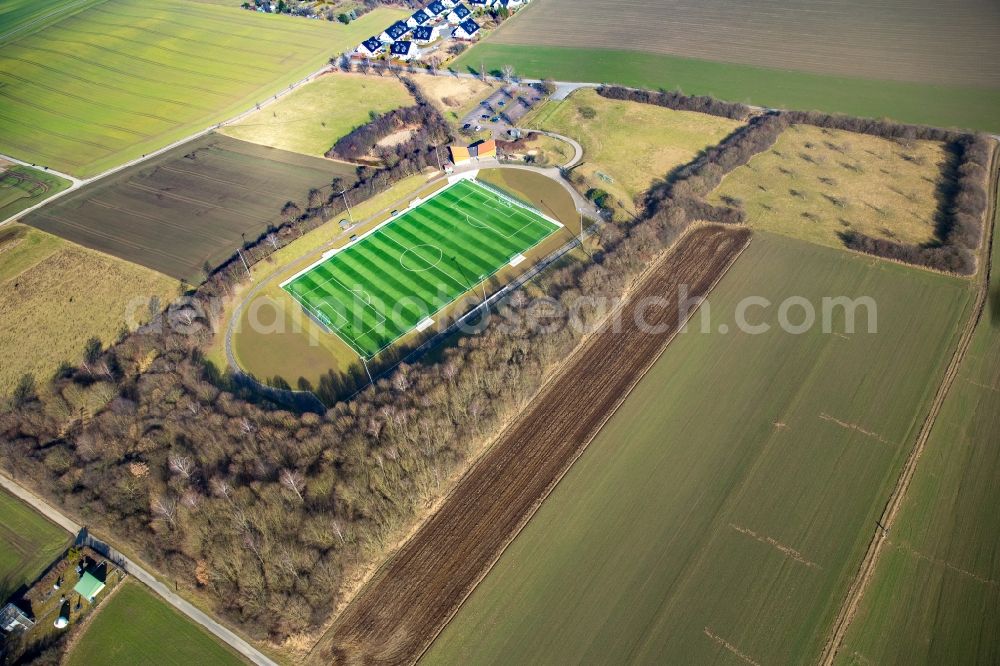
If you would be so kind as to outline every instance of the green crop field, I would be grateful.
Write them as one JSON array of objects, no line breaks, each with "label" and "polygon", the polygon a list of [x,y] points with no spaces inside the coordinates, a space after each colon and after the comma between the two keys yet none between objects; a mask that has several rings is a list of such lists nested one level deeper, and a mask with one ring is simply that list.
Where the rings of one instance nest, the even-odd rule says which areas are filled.
[{"label": "green crop field", "polygon": [[[425,655],[424,663],[768,663],[815,663],[872,533],[873,527],[940,380],[972,298],[969,282],[876,260],[765,232],[760,231],[684,332],[670,346],[572,468]],[[843,308],[837,308],[823,333],[822,297],[872,297],[877,307],[877,333],[869,333],[865,307],[858,308],[855,333],[848,335]],[[778,328],[782,302],[797,295],[815,307],[817,325],[798,335]],[[770,330],[753,335],[734,326],[742,302],[749,325],[770,324]],[[788,312],[790,323],[802,322],[802,306]]]},{"label": "green crop field", "polygon": [[5,169],[0,166],[0,222],[7,219],[61,191],[70,187],[71,183],[64,179],[43,171],[19,165],[15,165]]},{"label": "green crop field", "polygon": [[221,133],[239,139],[277,148],[322,157],[337,140],[357,127],[370,121],[372,113],[384,113],[413,103],[413,99],[397,77],[364,76],[354,74],[334,73],[324,76],[302,87],[270,106],[222,129]]},{"label": "green crop field", "polygon": [[32,583],[72,541],[72,535],[48,520],[33,509],[5,491],[0,490],[0,599],[6,600],[7,596],[22,585]]},{"label": "green crop field", "polygon": [[44,27],[35,31],[25,30],[0,43],[0,152],[80,176],[89,176],[162,147],[250,108],[323,65],[331,56],[348,49],[405,13],[396,9],[377,9],[347,26],[329,22],[270,15],[185,0],[164,0],[153,4],[139,0],[106,0],[77,11],[17,19],[18,27],[39,19]]},{"label": "green crop field", "polygon": [[826,111],[875,118],[889,117],[904,122],[1000,132],[1000,90],[994,88],[873,80],[725,63],[675,56],[616,49],[561,47],[525,44],[503,44],[488,40],[467,51],[450,66],[457,71],[478,71],[484,64],[487,71],[499,71],[504,65],[511,64],[519,76],[619,84],[650,89],[680,90],[691,95],[711,95],[720,99],[777,108]]},{"label": "green crop field", "polygon": [[873,578],[838,656],[840,664],[987,664],[1000,662],[1000,560],[997,556],[997,535],[1000,531],[1000,484],[1000,326],[1000,225],[994,234],[991,300],[923,452],[900,513],[890,533]]},{"label": "green crop field", "polygon": [[97,615],[71,648],[64,662],[70,666],[100,664],[108,666],[143,664],[147,666],[186,666],[190,664],[236,665],[244,663],[236,654],[140,585],[126,580],[112,598],[103,602]]},{"label": "green crop field", "polygon": [[487,186],[463,178],[354,243],[281,284],[313,317],[330,329],[359,354],[371,358],[413,329],[425,329],[435,314],[516,259],[560,228],[561,224]]}]

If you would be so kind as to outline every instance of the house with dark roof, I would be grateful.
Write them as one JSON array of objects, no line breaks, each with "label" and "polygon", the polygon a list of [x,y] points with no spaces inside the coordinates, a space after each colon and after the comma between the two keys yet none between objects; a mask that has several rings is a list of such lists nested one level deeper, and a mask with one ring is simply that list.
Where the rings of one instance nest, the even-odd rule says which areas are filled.
[{"label": "house with dark roof", "polygon": [[410,28],[414,28],[428,24],[431,20],[430,16],[424,9],[420,9],[411,16],[406,22]]},{"label": "house with dark roof", "polygon": [[458,40],[469,41],[476,39],[480,30],[480,26],[472,19],[468,19],[459,24],[459,26],[453,31],[453,37]]},{"label": "house with dark roof", "polygon": [[376,37],[372,36],[364,41],[356,50],[356,53],[362,56],[374,57],[381,53],[384,49],[384,43]]},{"label": "house with dark roof", "polygon": [[413,42],[406,40],[400,40],[393,43],[390,47],[390,53],[391,57],[397,59],[405,61],[410,61],[419,56],[419,51],[416,47]]},{"label": "house with dark roof", "polygon": [[485,8],[491,4],[491,0],[468,0],[469,4],[475,9],[477,8],[481,9]]},{"label": "house with dark roof", "polygon": [[405,23],[401,21],[398,21],[384,31],[380,36],[381,41],[390,44],[402,38],[411,28]]},{"label": "house with dark roof", "polygon": [[459,4],[447,15],[447,19],[450,24],[457,25],[471,17],[471,10],[463,4]]},{"label": "house with dark roof", "polygon": [[446,7],[441,0],[435,0],[425,7],[425,11],[434,17],[439,17],[447,11]]},{"label": "house with dark roof", "polygon": [[440,35],[440,28],[436,26],[431,26],[421,26],[413,30],[412,35],[412,40],[418,44],[425,45],[437,40]]}]

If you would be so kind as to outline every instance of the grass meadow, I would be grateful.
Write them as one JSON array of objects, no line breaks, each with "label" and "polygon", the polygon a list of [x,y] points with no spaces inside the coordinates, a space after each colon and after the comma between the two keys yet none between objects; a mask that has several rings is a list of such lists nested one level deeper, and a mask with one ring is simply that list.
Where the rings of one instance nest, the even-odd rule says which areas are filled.
[{"label": "grass meadow", "polygon": [[450,66],[457,72],[478,71],[485,65],[487,71],[498,71],[506,64],[513,65],[519,76],[617,84],[650,89],[680,90],[690,95],[710,95],[719,99],[775,108],[814,110],[875,118],[887,117],[903,122],[1000,132],[1000,89],[979,87],[874,80],[741,65],[630,50],[498,43],[488,40],[467,51]]},{"label": "grass meadow", "polygon": [[[697,663],[806,663],[817,659],[906,452],[918,430],[971,303],[969,283],[760,231],[750,245],[709,298],[711,318],[705,333],[697,312],[688,331],[679,335],[579,459],[425,655],[424,664],[465,663],[646,662]],[[797,335],[777,329],[778,304],[792,295],[807,298],[820,311],[821,297],[870,295],[877,303],[878,333],[868,333],[862,308],[857,333],[846,335],[843,312],[832,318],[832,334],[818,327]],[[750,324],[772,324],[770,332],[752,336],[733,327],[738,304],[747,296],[767,297],[773,306],[747,310]],[[792,322],[801,322],[801,309],[793,308]]]},{"label": "grass meadow", "polygon": [[142,664],[149,666],[186,666],[190,664],[236,665],[245,663],[242,659],[200,627],[180,614],[139,584],[125,580],[110,599],[104,600],[85,631],[72,646],[63,662],[69,666],[82,666],[96,664],[107,666]]},{"label": "grass meadow", "polygon": [[9,394],[24,373],[33,373],[40,385],[48,380],[63,361],[78,363],[82,358],[85,340],[96,336],[106,345],[114,341],[124,326],[137,324],[149,318],[148,309],[145,305],[154,296],[164,303],[177,294],[178,282],[162,274],[73,244],[41,231],[20,225],[12,225],[0,230],[0,348],[0,397]]},{"label": "grass meadow", "polygon": [[5,491],[0,490],[0,598],[6,600],[9,594],[21,586],[33,582],[72,541],[73,536],[41,515],[33,509]]},{"label": "grass meadow", "polygon": [[955,381],[938,417],[868,589],[839,654],[839,664],[1000,663],[997,629],[1000,624],[1000,560],[996,557],[1000,518],[995,508],[1000,504],[1000,446],[1000,308],[1000,225],[994,229],[991,298]]},{"label": "grass meadow", "polygon": [[413,103],[413,99],[400,81],[394,76],[381,77],[339,73],[333,73],[324,76],[294,91],[277,102],[251,115],[235,124],[226,126],[219,131],[223,134],[246,141],[294,152],[321,157],[330,149],[337,140],[357,127],[370,121],[372,113],[382,114]]},{"label": "grass meadow", "polygon": [[0,222],[7,219],[61,191],[70,187],[71,183],[64,179],[43,171],[18,165],[14,165],[7,168],[0,167]]},{"label": "grass meadow", "polygon": [[395,9],[378,9],[347,25],[264,14],[184,0],[149,3],[138,0],[108,0],[90,5],[85,12],[54,15],[41,30],[12,37],[0,45],[0,152],[85,178],[174,142],[245,110],[322,66],[329,57],[348,49],[405,13]]},{"label": "grass meadow", "polygon": [[921,244],[934,241],[940,208],[939,193],[949,155],[942,144],[935,142],[899,142],[866,135],[794,124],[782,134],[771,149],[753,157],[749,163],[727,175],[721,184],[708,198],[713,204],[734,203],[746,211],[749,224],[755,228],[773,231],[834,247],[842,247],[840,232],[854,231],[907,244]]},{"label": "grass meadow", "polygon": [[[577,139],[584,148],[584,163],[573,171],[585,178],[588,186],[605,190],[630,210],[634,210],[634,199],[647,191],[654,181],[663,178],[675,168],[689,162],[702,150],[717,143],[740,126],[739,122],[695,112],[677,111],[654,105],[607,99],[590,89],[580,89],[563,101],[549,101],[519,123],[526,128],[547,130]],[[598,173],[609,176],[611,180],[601,178]]]}]

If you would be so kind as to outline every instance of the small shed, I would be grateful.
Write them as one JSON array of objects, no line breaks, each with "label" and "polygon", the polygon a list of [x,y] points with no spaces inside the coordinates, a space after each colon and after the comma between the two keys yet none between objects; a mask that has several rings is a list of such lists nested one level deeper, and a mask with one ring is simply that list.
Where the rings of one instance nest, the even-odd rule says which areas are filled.
[{"label": "small shed", "polygon": [[92,603],[97,596],[105,587],[106,584],[89,571],[84,572],[79,581],[74,588],[74,591],[89,602]]},{"label": "small shed", "polygon": [[9,633],[16,630],[27,630],[32,628],[35,623],[24,611],[13,603],[7,603],[0,611],[0,629],[5,633]]}]

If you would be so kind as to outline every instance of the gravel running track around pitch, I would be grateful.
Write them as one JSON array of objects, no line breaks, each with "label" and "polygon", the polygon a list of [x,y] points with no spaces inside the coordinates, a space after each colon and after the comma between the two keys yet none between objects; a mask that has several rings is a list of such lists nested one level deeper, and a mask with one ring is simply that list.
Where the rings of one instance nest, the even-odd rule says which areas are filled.
[{"label": "gravel running track around pitch", "polygon": [[461,179],[281,285],[312,317],[362,355],[370,359],[467,292],[479,289],[479,284],[559,229],[560,225],[531,208],[476,181]]}]

